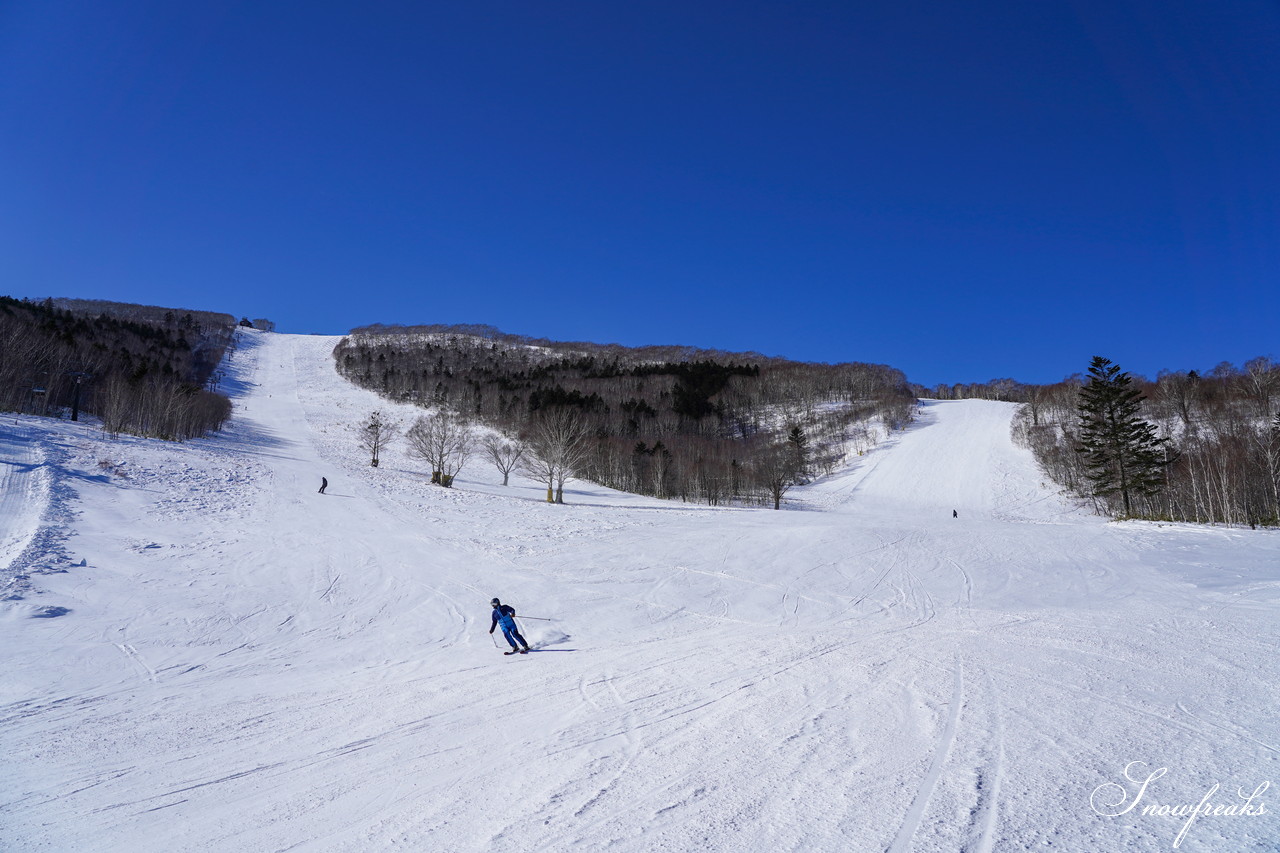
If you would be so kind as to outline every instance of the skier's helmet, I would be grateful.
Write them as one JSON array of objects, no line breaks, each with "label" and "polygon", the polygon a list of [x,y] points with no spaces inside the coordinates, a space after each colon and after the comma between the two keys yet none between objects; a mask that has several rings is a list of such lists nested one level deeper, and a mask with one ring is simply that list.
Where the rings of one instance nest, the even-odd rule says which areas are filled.
[{"label": "skier's helmet", "polygon": [[496,597],[492,599],[491,604],[492,606],[496,607],[500,605],[500,600]]}]

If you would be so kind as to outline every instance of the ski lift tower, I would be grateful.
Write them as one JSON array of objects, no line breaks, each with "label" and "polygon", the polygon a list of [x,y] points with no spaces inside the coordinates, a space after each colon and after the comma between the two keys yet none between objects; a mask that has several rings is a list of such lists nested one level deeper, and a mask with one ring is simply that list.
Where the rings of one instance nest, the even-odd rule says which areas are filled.
[{"label": "ski lift tower", "polygon": [[30,408],[31,414],[37,414],[37,400],[44,401],[48,390],[42,386],[32,382],[29,396]]},{"label": "ski lift tower", "polygon": [[86,379],[92,378],[92,374],[81,371],[67,371],[66,375],[74,380],[74,387],[71,420],[78,421],[79,408],[81,396],[81,390],[82,382]]}]

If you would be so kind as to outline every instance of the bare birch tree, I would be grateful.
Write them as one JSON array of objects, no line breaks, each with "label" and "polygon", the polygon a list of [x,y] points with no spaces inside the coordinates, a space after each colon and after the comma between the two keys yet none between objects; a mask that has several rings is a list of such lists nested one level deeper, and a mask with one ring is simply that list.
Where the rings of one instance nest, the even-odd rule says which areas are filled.
[{"label": "bare birch tree", "polygon": [[380,460],[380,453],[395,439],[398,429],[398,424],[388,420],[381,411],[373,411],[365,421],[356,428],[358,440],[361,447],[371,454],[371,467],[378,467]]},{"label": "bare birch tree", "polygon": [[492,433],[485,437],[482,443],[486,455],[503,476],[502,486],[508,486],[510,473],[518,467],[524,458],[527,449],[524,443],[518,440],[513,440],[499,433]]},{"label": "bare birch tree", "polygon": [[434,416],[418,418],[406,434],[411,453],[427,461],[432,467],[432,482],[447,488],[451,487],[455,477],[463,468],[473,452],[475,444],[474,431],[470,421],[463,416],[448,410],[443,410]]},{"label": "bare birch tree", "polygon": [[591,430],[583,418],[575,412],[564,409],[556,409],[536,420],[530,428],[528,438],[529,453],[525,457],[524,470],[537,480],[548,485],[548,502],[563,504],[563,491],[565,483],[574,477],[587,460],[589,454]]}]

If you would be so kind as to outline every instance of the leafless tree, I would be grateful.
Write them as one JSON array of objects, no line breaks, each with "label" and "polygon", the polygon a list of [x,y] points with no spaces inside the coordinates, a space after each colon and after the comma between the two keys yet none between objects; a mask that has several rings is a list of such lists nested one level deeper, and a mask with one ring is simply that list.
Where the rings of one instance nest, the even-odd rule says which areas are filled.
[{"label": "leafless tree", "polygon": [[1247,396],[1254,404],[1256,413],[1265,419],[1271,415],[1272,400],[1276,394],[1280,392],[1280,365],[1268,357],[1261,356],[1245,362],[1241,381]]},{"label": "leafless tree", "polygon": [[129,407],[127,396],[129,392],[128,384],[125,378],[118,374],[112,374],[106,379],[100,392],[99,412],[102,432],[114,437],[119,435],[126,427],[128,423],[127,415]]},{"label": "leafless tree", "polygon": [[411,453],[427,461],[432,467],[432,481],[447,488],[452,486],[453,480],[463,468],[473,452],[475,443],[473,426],[466,417],[445,409],[432,416],[424,416],[417,419],[406,434]]},{"label": "leafless tree", "polygon": [[381,453],[396,437],[398,430],[398,424],[388,420],[381,410],[376,410],[370,414],[368,418],[356,428],[358,440],[361,447],[371,455],[371,467],[378,467]]},{"label": "leafless tree", "polygon": [[1179,417],[1184,428],[1192,428],[1193,420],[1191,412],[1197,396],[1198,377],[1185,371],[1177,372],[1163,371],[1159,374],[1154,396],[1156,400],[1175,411]]},{"label": "leafless tree", "polygon": [[502,486],[508,486],[510,473],[518,467],[526,454],[526,447],[521,440],[513,440],[499,433],[491,433],[484,438],[482,444],[486,455],[503,476]]},{"label": "leafless tree", "polygon": [[795,452],[785,443],[773,442],[758,448],[750,462],[752,475],[758,485],[762,487],[772,501],[774,510],[780,509],[781,500],[787,491],[799,481]]},{"label": "leafless tree", "polygon": [[1027,390],[1026,395],[1027,399],[1026,403],[1027,411],[1031,417],[1031,426],[1039,426],[1041,419],[1041,413],[1048,400],[1049,396],[1047,389],[1043,386],[1032,386]]},{"label": "leafless tree", "polygon": [[537,480],[548,485],[548,502],[563,504],[563,489],[566,482],[576,476],[588,458],[591,431],[584,419],[576,412],[564,409],[555,409],[543,415],[533,422],[529,429],[527,442],[529,451],[525,457],[524,470]]}]

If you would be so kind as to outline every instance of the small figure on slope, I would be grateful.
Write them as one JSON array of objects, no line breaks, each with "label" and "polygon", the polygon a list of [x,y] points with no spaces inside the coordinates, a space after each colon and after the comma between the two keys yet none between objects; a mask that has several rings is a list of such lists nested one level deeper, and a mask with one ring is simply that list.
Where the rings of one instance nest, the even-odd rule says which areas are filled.
[{"label": "small figure on slope", "polygon": [[328,484],[327,478],[322,477],[322,483],[319,489],[319,494],[324,494]]},{"label": "small figure on slope", "polygon": [[503,654],[528,653],[529,645],[520,633],[514,620],[516,614],[513,607],[501,603],[497,597],[491,600],[492,609],[492,624],[488,633],[492,634],[497,626],[501,625],[504,636],[513,649],[509,652]]}]

